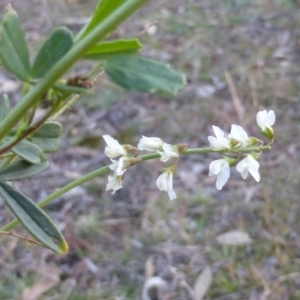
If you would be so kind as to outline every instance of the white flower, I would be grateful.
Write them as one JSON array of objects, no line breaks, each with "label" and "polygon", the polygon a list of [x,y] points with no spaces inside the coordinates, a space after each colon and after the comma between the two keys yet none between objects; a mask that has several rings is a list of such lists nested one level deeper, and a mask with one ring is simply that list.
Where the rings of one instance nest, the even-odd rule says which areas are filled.
[{"label": "white flower", "polygon": [[118,161],[116,160],[111,159],[112,163],[110,166],[109,166],[112,171],[114,171],[115,176],[122,176],[125,172],[127,169],[129,165],[127,159],[126,161],[126,157],[122,156]]},{"label": "white flower", "polygon": [[213,129],[216,136],[217,137],[209,136],[208,137],[208,141],[209,139],[211,149],[217,151],[218,151],[231,148],[230,147],[230,146],[228,138],[225,138],[224,133],[219,127],[212,125]]},{"label": "white flower", "polygon": [[265,129],[271,128],[272,125],[274,125],[276,117],[275,118],[275,114],[273,110],[268,111],[268,112],[265,110],[261,111],[259,111],[256,118],[258,126],[260,127],[263,132],[267,130]]},{"label": "white flower", "polygon": [[171,170],[167,170],[158,177],[156,183],[158,189],[162,191],[167,191],[169,196],[171,200],[175,199],[177,196],[173,189],[173,174]]},{"label": "white flower", "polygon": [[175,146],[168,144],[165,143],[164,142],[162,151],[156,151],[161,155],[161,159],[159,159],[163,162],[166,162],[169,158],[174,157],[172,158],[176,157],[175,158],[179,156],[177,150],[176,146]]},{"label": "white flower", "polygon": [[248,175],[248,171],[258,183],[260,180],[259,168],[259,164],[257,160],[254,159],[252,155],[248,154],[247,156],[236,165],[236,169],[241,175],[243,179],[246,179]]},{"label": "white flower", "polygon": [[155,137],[148,137],[142,136],[142,137],[139,142],[138,147],[139,150],[154,151],[161,150],[163,146],[164,142],[159,138]]},{"label": "white flower", "polygon": [[249,138],[247,133],[246,132],[241,126],[233,124],[231,127],[231,131],[229,135],[227,136],[230,138],[238,141],[242,143],[242,145],[240,145],[244,147],[248,146],[249,142]]},{"label": "white flower", "polygon": [[219,190],[221,190],[228,180],[230,176],[230,169],[229,162],[225,159],[217,159],[219,160],[212,161],[209,166],[209,175],[210,177],[216,175],[217,175],[216,188]]},{"label": "white flower", "polygon": [[126,151],[119,142],[115,139],[108,135],[103,135],[103,137],[106,143],[107,143],[107,147],[105,149],[105,153],[108,157],[113,158],[124,155],[128,154],[127,153]]},{"label": "white flower", "polygon": [[123,177],[121,176],[109,175],[108,178],[108,182],[106,186],[106,191],[112,190],[112,194],[113,194],[118,190],[122,188],[122,181]]}]

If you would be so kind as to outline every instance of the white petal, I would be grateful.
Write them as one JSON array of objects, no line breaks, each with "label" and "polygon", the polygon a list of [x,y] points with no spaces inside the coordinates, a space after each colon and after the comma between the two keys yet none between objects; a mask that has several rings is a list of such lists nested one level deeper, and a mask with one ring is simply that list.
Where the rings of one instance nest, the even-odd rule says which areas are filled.
[{"label": "white petal", "polygon": [[216,184],[216,188],[220,191],[227,182],[230,176],[230,167],[228,162],[226,161],[223,166],[221,172],[218,174]]},{"label": "white petal", "polygon": [[220,173],[222,168],[222,163],[223,159],[218,159],[220,160],[215,160],[210,163],[209,168],[209,175],[210,177],[216,175]]},{"label": "white petal", "polygon": [[167,189],[167,180],[168,176],[167,172],[162,173],[158,178],[157,177],[156,184],[158,189],[162,191],[166,191]]},{"label": "white petal", "polygon": [[228,137],[236,140],[242,143],[243,146],[247,146],[249,141],[249,139],[248,135],[244,129],[241,126],[233,124],[231,127],[231,131]]},{"label": "white petal", "polygon": [[122,176],[125,172],[127,170],[128,164],[124,156],[120,158],[118,162],[117,166],[115,170],[115,175],[118,176]]},{"label": "white petal", "polygon": [[110,175],[108,177],[108,182],[106,186],[106,191],[112,190],[112,194],[113,194],[118,190],[122,188],[122,177],[118,176]]},{"label": "white petal", "polygon": [[257,117],[256,118],[258,126],[263,130],[265,129],[265,122],[267,114],[267,112],[265,109],[264,111],[260,111],[257,113]]},{"label": "white petal", "polygon": [[175,147],[171,145],[164,143],[163,146],[163,151],[157,151],[161,156],[161,161],[166,162],[169,158],[174,157],[176,157],[175,158],[179,156],[177,152]]},{"label": "white petal", "polygon": [[212,125],[213,129],[216,136],[216,138],[212,136],[209,136],[208,139],[210,142],[210,146],[213,150],[217,151],[230,148],[229,141],[228,139],[224,137],[224,133],[219,127]]},{"label": "white petal", "polygon": [[163,146],[163,150],[168,156],[173,157],[178,157],[178,154],[176,150],[176,147],[173,146],[169,144],[164,143]]},{"label": "white petal", "polygon": [[259,166],[259,165],[258,161],[254,159],[251,155],[248,155],[248,159],[249,167],[248,169],[250,174],[254,177],[254,179],[258,182],[260,181]]},{"label": "white petal", "polygon": [[260,180],[260,175],[258,169],[259,169],[259,165],[258,161],[254,159],[252,155],[248,155],[236,165],[236,170],[240,173],[241,173],[243,179],[246,179],[248,175],[248,171],[258,183]]},{"label": "white petal", "polygon": [[170,199],[172,200],[176,198],[177,196],[173,189],[173,173],[169,171],[167,171],[163,173],[157,178],[156,184],[158,189],[162,191],[167,191]]},{"label": "white petal", "polygon": [[217,175],[216,188],[219,190],[221,190],[228,180],[230,176],[230,167],[228,161],[225,159],[220,159],[218,160],[212,161],[209,166],[209,176]]},{"label": "white petal", "polygon": [[212,125],[212,127],[217,139],[224,137],[225,134],[224,133],[222,129],[217,126]]},{"label": "white petal", "polygon": [[247,157],[245,158],[239,162],[236,166],[236,170],[240,173],[241,173],[242,178],[245,180],[247,178],[248,174],[248,168]]},{"label": "white petal", "polygon": [[142,136],[142,140],[141,138],[140,141],[138,145],[138,149],[140,150],[153,151],[161,150],[163,145],[163,141],[159,138],[155,137],[148,137]]},{"label": "white petal", "polygon": [[118,161],[117,160],[109,159],[113,162],[112,163],[110,166],[109,164],[109,168],[113,171],[115,171],[118,165]]},{"label": "white petal", "polygon": [[108,135],[103,135],[103,137],[106,143],[107,143],[107,147],[105,149],[105,153],[108,157],[113,158],[123,155],[126,155],[126,151],[125,150],[117,140]]},{"label": "white petal", "polygon": [[267,118],[268,124],[269,126],[273,126],[275,122],[276,117],[274,111],[272,110],[271,109],[268,113]]}]

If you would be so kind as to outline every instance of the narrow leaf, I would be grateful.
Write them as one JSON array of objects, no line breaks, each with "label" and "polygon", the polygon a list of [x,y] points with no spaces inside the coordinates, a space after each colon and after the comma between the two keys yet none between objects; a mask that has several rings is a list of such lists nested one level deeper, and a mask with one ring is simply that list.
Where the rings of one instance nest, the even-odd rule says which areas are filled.
[{"label": "narrow leaf", "polygon": [[10,109],[10,101],[7,95],[5,94],[4,93],[1,107],[1,110],[0,121],[3,121],[6,116],[8,113]]},{"label": "narrow leaf", "polygon": [[100,0],[95,10],[95,12],[92,18],[88,24],[80,31],[75,40],[79,40],[91,31],[108,16],[112,13],[120,6],[128,0],[113,0],[115,1],[107,0]]},{"label": "narrow leaf", "polygon": [[43,150],[35,144],[30,142],[31,141],[23,140],[22,141],[12,148],[12,152],[14,153],[21,158],[28,162],[32,164],[40,164],[43,159],[45,158]]},{"label": "narrow leaf", "polygon": [[[16,216],[23,225],[31,234],[34,238],[48,248],[59,254],[64,254],[68,252],[68,246],[62,234],[47,214],[41,209],[30,199],[26,196],[18,191],[17,191],[11,186],[5,183],[0,181],[0,193],[4,201]],[[57,245],[53,240],[53,239],[59,243]]]},{"label": "narrow leaf", "polygon": [[152,93],[158,91],[162,91],[175,95],[186,83],[185,76],[173,70],[167,65],[163,63],[139,57],[131,56],[118,56],[120,57],[111,58],[104,62],[104,67],[106,72],[114,82],[127,89],[135,90]]},{"label": "narrow leaf", "polygon": [[142,45],[139,41],[138,39],[133,39],[129,40],[121,40],[109,41],[101,43],[96,45],[87,52],[85,56],[86,59],[95,60],[102,60],[117,56],[124,55],[130,55],[139,53],[142,47]]},{"label": "narrow leaf", "polygon": [[69,85],[59,84],[61,83],[56,83],[53,87],[55,90],[66,93],[71,94],[71,93],[75,93],[82,94],[80,93],[89,94],[94,94],[94,91],[91,89],[89,89],[81,87]]},{"label": "narrow leaf", "polygon": [[64,27],[59,27],[54,30],[49,38],[45,42],[42,46],[37,55],[34,61],[32,70],[32,74],[33,78],[39,78],[44,76],[62,57],[66,54],[73,44],[73,37],[71,31]]},{"label": "narrow leaf", "polygon": [[25,38],[25,34],[21,26],[19,18],[17,14],[9,4],[7,7],[7,11],[4,16],[1,29],[0,52],[2,64],[12,73],[17,77],[23,81],[28,81],[30,76],[30,69],[29,54],[27,44]]},{"label": "narrow leaf", "polygon": [[8,166],[0,170],[0,180],[5,181],[10,181],[19,180],[27,178],[32,177],[43,172],[44,170],[48,168],[49,164],[49,161],[47,160],[42,161],[40,164],[31,164],[27,162],[22,160],[11,164]]}]

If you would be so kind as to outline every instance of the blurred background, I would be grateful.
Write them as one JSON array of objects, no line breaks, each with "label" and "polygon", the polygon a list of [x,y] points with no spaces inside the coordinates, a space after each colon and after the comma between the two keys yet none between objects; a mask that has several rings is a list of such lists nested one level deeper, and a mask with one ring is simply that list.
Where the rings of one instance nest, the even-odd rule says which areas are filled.
[{"label": "blurred background", "polygon": [[[112,135],[122,143],[136,145],[142,135],[159,137],[170,144],[187,143],[192,147],[208,147],[207,136],[212,134],[211,125],[216,125],[229,132],[231,124],[240,124],[250,135],[261,137],[255,120],[258,110],[271,109],[276,112],[275,141],[272,151],[263,153],[260,160],[261,182],[257,184],[251,177],[244,181],[233,169],[231,178],[221,192],[215,189],[215,178],[208,178],[208,165],[217,155],[198,155],[181,157],[173,187],[179,198],[170,202],[167,193],[157,191],[155,182],[162,164],[158,161],[147,162],[133,167],[126,172],[122,190],[113,195],[105,191],[107,178],[98,178],[66,194],[48,206],[46,210],[62,230],[70,246],[69,255],[58,256],[45,249],[11,238],[1,238],[0,253],[0,299],[39,299],[110,300],[141,299],[143,286],[147,277],[158,276],[166,283],[158,299],[195,300],[207,299],[230,300],[300,300],[300,173],[299,158],[300,104],[299,100],[300,78],[300,2],[296,0],[222,0],[177,0],[167,1],[152,1],[121,26],[113,37],[136,37],[146,29],[140,38],[144,46],[142,54],[147,57],[166,62],[187,75],[188,85],[176,97],[158,93],[151,95],[124,90],[113,83],[103,74],[95,85],[96,95],[80,97],[75,106],[58,119],[64,126],[63,142],[60,152],[51,155],[51,167],[37,177],[17,184],[33,200],[39,201],[56,189],[93,170],[109,163],[104,154],[103,134]],[[5,6],[10,2],[19,15],[26,33],[31,52],[35,54],[54,26],[64,25],[76,32],[89,20],[97,1],[71,0],[0,0],[1,17]],[[20,101],[22,87],[16,79],[1,68],[0,79],[0,93],[7,93],[14,102]],[[92,63],[82,62],[71,71],[73,75],[86,75]],[[11,220],[12,215],[1,200],[1,225]]]}]

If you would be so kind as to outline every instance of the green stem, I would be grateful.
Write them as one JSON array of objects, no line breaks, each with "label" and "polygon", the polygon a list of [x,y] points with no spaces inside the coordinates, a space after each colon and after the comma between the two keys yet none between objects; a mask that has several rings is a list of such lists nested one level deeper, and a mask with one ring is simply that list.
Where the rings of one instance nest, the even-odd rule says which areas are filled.
[{"label": "green stem", "polygon": [[[59,197],[67,192],[80,185],[94,178],[102,175],[106,173],[110,170],[109,166],[105,166],[88,174],[72,182],[60,189],[45,198],[37,204],[39,207],[43,207]],[[0,230],[4,231],[9,231],[16,226],[19,222],[17,219],[15,219],[9,223]]]},{"label": "green stem", "polygon": [[147,2],[147,0],[130,0],[132,1],[127,1],[105,19],[95,28],[73,46],[70,50],[47,74],[43,79],[36,84],[10,112],[0,124],[1,131],[0,132],[0,141],[4,138],[23,117],[31,107],[37,104],[42,97],[79,59],[83,57],[86,52],[94,45],[103,39],[141,6]]},{"label": "green stem", "polygon": [[[45,198],[37,204],[39,207],[43,207],[62,195],[74,188],[94,178],[102,175],[110,171],[109,164],[99,169],[87,174],[80,178],[72,182],[60,189]],[[269,150],[272,148],[269,146],[260,146],[258,147],[248,147],[228,150],[218,151],[218,153],[228,153],[247,152]],[[194,149],[188,149],[181,154],[202,154],[216,152],[210,148],[192,148]],[[160,158],[161,157],[159,153],[149,153],[135,158],[140,159],[144,161],[154,159]],[[9,231],[16,226],[20,222],[16,219],[15,219],[9,223],[0,230],[4,231]]]}]

